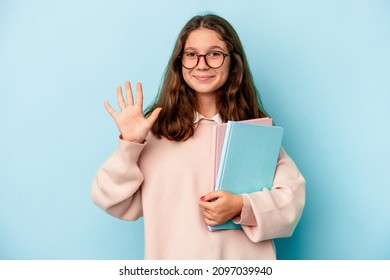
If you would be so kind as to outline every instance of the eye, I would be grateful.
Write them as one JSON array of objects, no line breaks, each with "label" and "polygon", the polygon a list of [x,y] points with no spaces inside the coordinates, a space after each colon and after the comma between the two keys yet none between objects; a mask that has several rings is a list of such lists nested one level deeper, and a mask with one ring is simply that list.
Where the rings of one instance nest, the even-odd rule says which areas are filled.
[{"label": "eye", "polygon": [[185,56],[187,58],[195,58],[196,57],[196,53],[194,52],[184,52],[183,56]]},{"label": "eye", "polygon": [[212,51],[208,53],[207,56],[211,58],[218,58],[222,56],[223,54],[221,52],[217,51]]}]

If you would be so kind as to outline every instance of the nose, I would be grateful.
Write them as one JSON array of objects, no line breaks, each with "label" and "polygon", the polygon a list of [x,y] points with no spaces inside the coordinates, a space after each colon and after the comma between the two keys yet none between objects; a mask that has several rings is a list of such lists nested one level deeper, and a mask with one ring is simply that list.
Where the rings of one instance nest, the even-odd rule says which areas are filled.
[{"label": "nose", "polygon": [[199,59],[197,66],[198,69],[208,69],[209,67],[206,61],[206,55],[198,55],[198,61]]}]

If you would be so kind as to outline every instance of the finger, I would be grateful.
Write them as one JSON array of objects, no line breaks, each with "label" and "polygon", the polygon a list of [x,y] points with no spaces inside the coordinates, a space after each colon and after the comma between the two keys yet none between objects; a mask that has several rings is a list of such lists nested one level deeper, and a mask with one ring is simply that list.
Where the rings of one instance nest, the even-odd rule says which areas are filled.
[{"label": "finger", "polygon": [[202,209],[203,208],[204,211],[207,212],[213,209],[215,207],[214,203],[216,202],[210,201],[199,201],[199,205]]},{"label": "finger", "polygon": [[132,88],[130,83],[128,80],[125,84],[126,92],[126,99],[127,103],[129,106],[133,106],[134,104],[133,96],[132,92]]},{"label": "finger", "polygon": [[126,108],[126,106],[123,96],[122,92],[122,88],[121,87],[117,87],[117,94],[118,104],[121,112],[122,111]]},{"label": "finger", "polygon": [[203,215],[206,219],[213,220],[213,218],[212,214],[207,211],[203,211]]},{"label": "finger", "polygon": [[216,226],[220,224],[212,220],[206,218],[204,219],[206,224],[209,226]]},{"label": "finger", "polygon": [[137,83],[136,88],[136,106],[139,106],[141,109],[142,111],[143,105],[143,98],[142,85],[141,83]]},{"label": "finger", "polygon": [[117,117],[117,113],[116,112],[110,105],[107,101],[103,103],[105,104],[104,105],[109,114],[115,119]]},{"label": "finger", "polygon": [[219,191],[216,191],[208,193],[204,196],[203,201],[212,201],[216,199],[221,198],[223,196],[223,192]]},{"label": "finger", "polygon": [[157,108],[156,108],[147,119],[149,120],[150,127],[152,126],[157,119],[162,109],[161,107]]}]

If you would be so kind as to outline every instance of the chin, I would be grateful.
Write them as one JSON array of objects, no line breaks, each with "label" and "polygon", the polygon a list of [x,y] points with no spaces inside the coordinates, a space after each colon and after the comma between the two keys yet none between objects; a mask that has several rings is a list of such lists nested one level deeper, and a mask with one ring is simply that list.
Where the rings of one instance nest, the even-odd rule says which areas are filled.
[{"label": "chin", "polygon": [[213,87],[207,86],[193,86],[195,87],[191,87],[194,91],[198,93],[205,94],[213,93],[217,91],[218,87],[212,86]]}]

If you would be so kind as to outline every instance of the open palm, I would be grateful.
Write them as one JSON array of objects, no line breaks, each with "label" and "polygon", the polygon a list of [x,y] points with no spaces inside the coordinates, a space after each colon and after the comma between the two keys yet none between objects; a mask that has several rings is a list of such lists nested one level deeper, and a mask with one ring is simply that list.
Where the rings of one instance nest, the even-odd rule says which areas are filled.
[{"label": "open palm", "polygon": [[124,99],[121,86],[117,88],[117,95],[120,112],[116,112],[107,101],[104,104],[105,108],[115,121],[120,132],[122,139],[128,141],[142,143],[148,134],[153,124],[157,119],[162,108],[156,108],[148,118],[145,118],[143,111],[143,96],[141,83],[137,83],[136,88],[136,100],[134,104],[134,101],[130,82],[126,82],[125,87],[126,90],[125,95],[126,101]]}]

